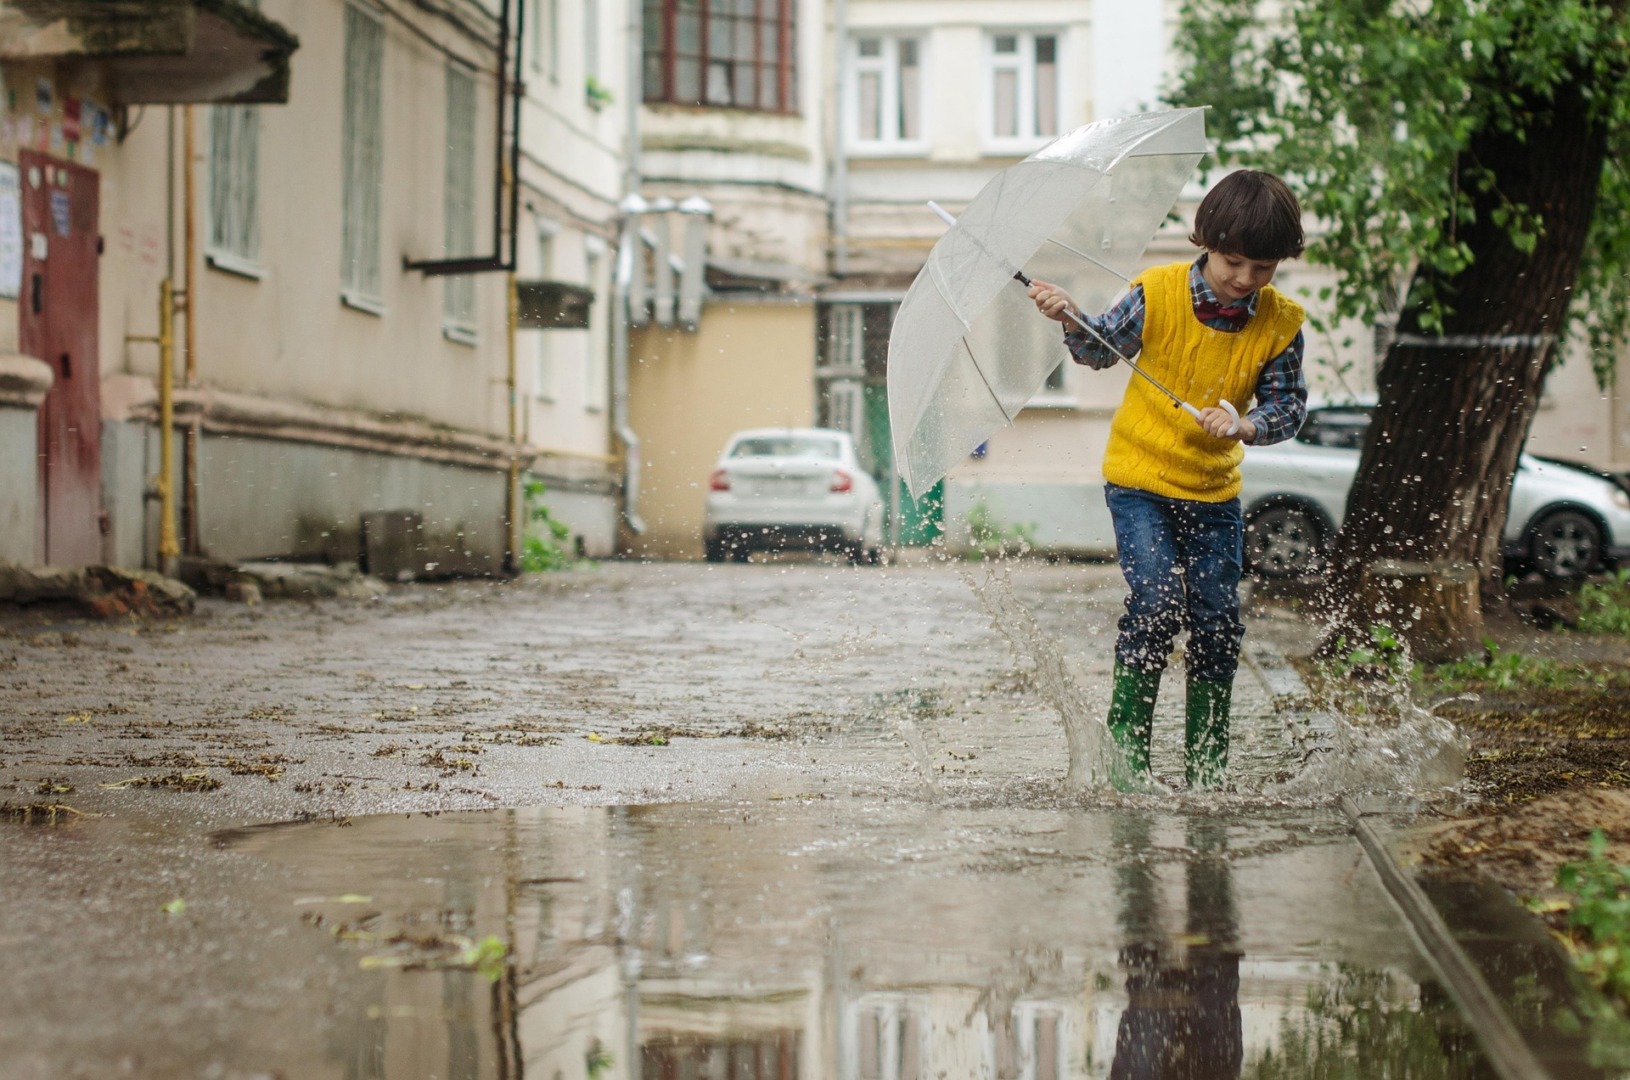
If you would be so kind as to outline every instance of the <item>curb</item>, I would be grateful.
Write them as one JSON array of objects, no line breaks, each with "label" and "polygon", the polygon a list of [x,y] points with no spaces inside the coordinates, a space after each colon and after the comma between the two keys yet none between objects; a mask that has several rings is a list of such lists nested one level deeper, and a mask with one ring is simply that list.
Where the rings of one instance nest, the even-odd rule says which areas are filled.
[{"label": "curb", "polygon": [[1476,966],[1457,943],[1444,920],[1413,879],[1400,866],[1357,804],[1344,794],[1340,806],[1353,825],[1355,836],[1375,869],[1395,907],[1399,910],[1417,947],[1449,993],[1478,1040],[1489,1063],[1502,1080],[1550,1080],[1550,1074],[1538,1060]]},{"label": "curb", "polygon": [[[1368,817],[1389,812],[1385,809],[1365,811],[1348,795],[1341,796],[1340,806],[1353,827],[1354,835],[1404,921],[1417,948],[1454,1001],[1500,1080],[1551,1080],[1551,1073],[1543,1066],[1485,980],[1480,970],[1456,941],[1440,913],[1396,859]],[[1274,648],[1258,642],[1242,652],[1243,659],[1268,692],[1274,709],[1280,714],[1293,744],[1306,755],[1327,747],[1332,724],[1310,707],[1307,687],[1292,664]]]}]

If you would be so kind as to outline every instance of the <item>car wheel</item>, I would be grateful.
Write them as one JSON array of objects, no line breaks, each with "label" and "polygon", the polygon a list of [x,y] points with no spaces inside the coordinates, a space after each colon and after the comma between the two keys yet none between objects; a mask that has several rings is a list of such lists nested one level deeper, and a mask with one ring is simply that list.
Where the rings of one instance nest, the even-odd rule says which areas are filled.
[{"label": "car wheel", "polygon": [[1253,515],[1246,528],[1244,550],[1246,569],[1265,578],[1283,579],[1308,575],[1317,569],[1323,553],[1323,526],[1314,512],[1305,507],[1292,504],[1284,504],[1269,507]]},{"label": "car wheel", "polygon": [[1591,517],[1581,511],[1565,509],[1547,514],[1530,529],[1528,539],[1531,567],[1546,577],[1557,579],[1575,578],[1589,574],[1600,566],[1603,552],[1603,538],[1601,529]]},{"label": "car wheel", "polygon": [[751,552],[750,548],[742,537],[736,537],[729,546],[730,557],[734,561],[740,563],[748,563]]}]

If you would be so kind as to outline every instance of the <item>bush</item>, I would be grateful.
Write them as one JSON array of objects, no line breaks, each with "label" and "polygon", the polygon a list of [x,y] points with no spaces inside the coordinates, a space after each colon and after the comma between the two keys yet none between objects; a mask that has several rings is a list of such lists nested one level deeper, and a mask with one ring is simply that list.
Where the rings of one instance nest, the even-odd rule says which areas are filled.
[{"label": "bush", "polygon": [[1586,632],[1630,636],[1630,570],[1617,570],[1604,584],[1588,583],[1582,586],[1579,593],[1580,614],[1578,627]]},{"label": "bush", "polygon": [[535,573],[569,568],[577,561],[566,545],[570,534],[567,525],[553,517],[543,498],[546,489],[542,481],[528,477],[524,485],[526,528],[522,539],[521,568],[524,573]]},{"label": "bush", "polygon": [[1033,524],[1005,524],[995,517],[982,499],[972,506],[966,516],[970,536],[971,556],[987,558],[996,558],[1026,554],[1033,547],[1035,528]]}]

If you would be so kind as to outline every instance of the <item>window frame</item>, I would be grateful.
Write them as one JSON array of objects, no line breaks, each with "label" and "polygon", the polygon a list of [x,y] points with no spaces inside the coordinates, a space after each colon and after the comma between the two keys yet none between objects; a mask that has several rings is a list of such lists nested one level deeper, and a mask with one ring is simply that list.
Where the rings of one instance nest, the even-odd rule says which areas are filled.
[{"label": "window frame", "polygon": [[[636,0],[643,5],[645,30],[641,49],[640,94],[644,104],[665,104],[696,108],[725,109],[774,115],[800,116],[797,0],[687,0],[696,5],[696,52],[681,53],[677,45],[681,0]],[[744,64],[753,74],[753,101],[710,101],[710,88],[716,65],[722,65],[732,85]],[[678,85],[681,60],[696,62],[697,96],[682,96]],[[734,28],[722,58],[715,53],[715,19],[727,20]],[[743,20],[751,27],[752,58],[741,56],[735,50],[740,46]],[[773,74],[776,89],[774,105],[763,105],[766,74]],[[767,37],[773,37],[774,58],[767,57]],[[774,6],[774,22],[765,17],[765,8]],[[739,13],[742,5],[751,9],[748,15]]]},{"label": "window frame", "polygon": [[[1053,27],[1028,27],[1024,28],[986,28],[983,47],[982,137],[986,151],[1001,154],[1030,153],[1063,133],[1064,73],[1067,69],[1064,31]],[[1035,91],[1037,65],[1035,57],[1037,39],[1052,38],[1054,51],[1053,132],[1040,132],[1038,103]],[[998,135],[996,129],[996,78],[999,71],[1012,69],[1017,73],[1015,107],[1019,129],[1012,135]],[[997,39],[1010,36],[1017,39],[1016,61],[1001,61],[996,50]]]},{"label": "window frame", "polygon": [[266,275],[260,252],[259,195],[259,114],[255,106],[217,105],[210,108],[209,191],[209,217],[205,248],[206,261],[214,268],[258,280]]},{"label": "window frame", "polygon": [[[919,156],[929,152],[928,132],[930,101],[926,89],[928,78],[929,46],[927,35],[921,32],[869,28],[864,30],[852,30],[850,35],[844,118],[848,152],[855,156]],[[899,119],[902,89],[899,53],[902,43],[908,41],[916,45],[918,79],[916,108],[918,132],[914,138],[904,137],[897,128],[887,132],[882,125],[891,117]],[[877,74],[880,86],[880,138],[869,139],[862,136],[860,84],[865,74]],[[882,44],[882,55],[875,59],[862,56],[860,50],[862,39],[879,39]]]},{"label": "window frame", "polygon": [[[341,301],[348,306],[376,315],[384,313],[382,252],[384,147],[383,89],[385,33],[383,17],[354,2],[344,3],[342,126],[342,174]],[[353,49],[369,46],[372,54],[364,58],[371,70],[354,70],[359,61]],[[357,128],[371,121],[373,130],[360,137]],[[370,38],[364,43],[357,31],[365,25]]]}]

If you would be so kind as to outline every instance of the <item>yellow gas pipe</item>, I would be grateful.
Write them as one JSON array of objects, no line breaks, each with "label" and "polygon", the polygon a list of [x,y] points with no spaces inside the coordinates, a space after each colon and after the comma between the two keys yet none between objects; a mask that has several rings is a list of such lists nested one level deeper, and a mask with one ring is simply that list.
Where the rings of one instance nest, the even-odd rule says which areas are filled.
[{"label": "yellow gas pipe", "polygon": [[173,283],[167,278],[160,283],[159,316],[159,333],[155,336],[126,335],[127,342],[156,343],[159,349],[159,367],[158,384],[160,459],[159,473],[153,484],[160,503],[160,531],[157,555],[158,569],[164,573],[171,573],[180,554],[175,517],[175,502],[173,478],[174,462],[174,316],[176,305]]}]

